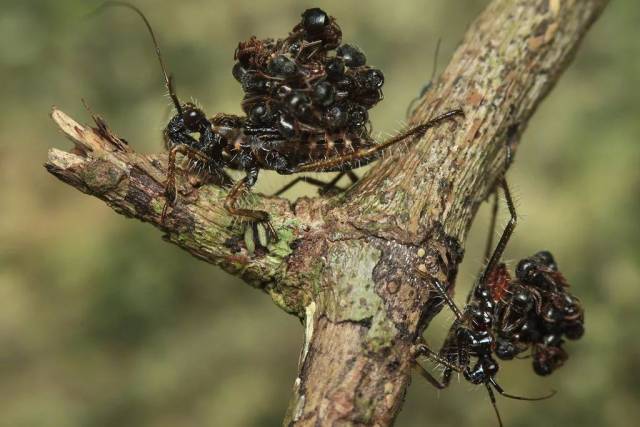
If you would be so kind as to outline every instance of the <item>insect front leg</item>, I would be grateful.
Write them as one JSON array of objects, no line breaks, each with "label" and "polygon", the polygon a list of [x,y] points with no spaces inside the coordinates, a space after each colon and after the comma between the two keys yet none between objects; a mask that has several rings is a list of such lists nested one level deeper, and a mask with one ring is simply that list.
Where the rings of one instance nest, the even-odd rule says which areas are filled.
[{"label": "insect front leg", "polygon": [[173,146],[169,151],[167,173],[167,179],[165,183],[165,204],[162,211],[161,218],[161,222],[165,223],[169,207],[173,207],[177,200],[176,178],[177,168],[176,158],[179,153],[193,160],[201,162],[215,169],[217,174],[221,176],[223,181],[231,182],[231,178],[209,157],[200,151],[188,145],[183,144],[179,144]]},{"label": "insect front leg", "polygon": [[[422,377],[426,379],[429,383],[439,390],[447,388],[449,386],[452,372],[463,373],[463,368],[462,367],[453,363],[433,350],[432,350],[421,337],[417,344],[412,348],[414,367]],[[433,362],[445,367],[440,381],[436,378],[421,365],[416,359],[420,357],[425,357]]]}]

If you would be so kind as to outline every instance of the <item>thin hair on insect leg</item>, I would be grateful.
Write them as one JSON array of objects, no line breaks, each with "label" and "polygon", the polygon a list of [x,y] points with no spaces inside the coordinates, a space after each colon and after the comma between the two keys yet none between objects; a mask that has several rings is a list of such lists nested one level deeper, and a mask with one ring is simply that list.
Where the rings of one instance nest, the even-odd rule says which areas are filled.
[{"label": "thin hair on insect leg", "polygon": [[500,238],[477,284],[485,283],[488,276],[497,266],[515,229],[518,219],[514,204],[512,200],[510,191],[507,183],[505,179],[501,177],[500,185],[504,194],[510,215],[510,218],[507,224],[503,230]]},{"label": "thin hair on insect leg", "polygon": [[152,40],[165,82],[165,87],[169,94],[179,114],[182,114],[182,108],[175,92],[175,88],[173,86],[173,78],[166,70],[166,68],[157,39],[150,23],[142,11],[134,5],[127,2],[121,1],[108,0],[99,5],[98,8],[91,14],[96,14],[103,9],[107,7],[116,7],[118,6],[127,8],[135,12],[143,21],[147,29]]}]

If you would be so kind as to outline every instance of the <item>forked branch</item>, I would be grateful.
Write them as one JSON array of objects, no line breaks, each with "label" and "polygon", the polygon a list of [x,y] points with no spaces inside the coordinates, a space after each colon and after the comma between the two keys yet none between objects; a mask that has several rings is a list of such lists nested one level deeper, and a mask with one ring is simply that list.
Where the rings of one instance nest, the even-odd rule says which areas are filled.
[{"label": "forked branch", "polygon": [[451,109],[463,108],[466,119],[442,124],[402,151],[393,150],[356,185],[336,198],[302,198],[292,204],[281,198],[257,196],[245,200],[253,208],[269,211],[279,239],[264,251],[252,247],[251,239],[242,239],[242,226],[233,222],[222,206],[227,190],[211,185],[197,187],[185,177],[178,180],[179,201],[167,223],[159,222],[165,197],[166,154],[143,156],[109,132],[102,122],[96,131],[77,123],[56,109],[52,116],[63,132],[75,142],[75,149],[69,152],[51,149],[46,167],[52,174],[85,193],[99,197],[119,213],[148,222],[161,229],[171,241],[197,257],[221,267],[269,293],[279,306],[305,320],[305,345],[300,358],[300,369],[286,420],[287,425],[390,425],[399,411],[410,377],[413,353],[411,349],[437,311],[424,282],[413,273],[417,263],[446,286],[452,286],[467,231],[481,202],[485,200],[505,171],[506,146],[515,152],[521,135],[540,101],[549,92],[571,59],[585,33],[606,5],[607,0],[494,0],[474,22],[440,79],[421,101],[410,123],[417,124]]}]

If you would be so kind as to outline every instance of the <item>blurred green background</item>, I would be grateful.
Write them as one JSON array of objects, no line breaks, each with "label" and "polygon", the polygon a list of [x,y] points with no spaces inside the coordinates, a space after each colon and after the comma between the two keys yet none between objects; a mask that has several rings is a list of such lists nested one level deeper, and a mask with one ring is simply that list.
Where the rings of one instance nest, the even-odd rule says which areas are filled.
[{"label": "blurred green background", "polygon": [[[0,10],[0,80],[2,84],[0,130],[0,426],[275,426],[281,423],[295,375],[303,331],[298,321],[277,309],[269,298],[225,273],[161,241],[158,230],[115,214],[101,202],[58,182],[42,168],[48,147],[70,147],[47,116],[54,104],[83,122],[89,118],[81,103],[82,97],[139,151],[152,152],[161,150],[161,129],[171,114],[152,46],[139,18],[125,9],[113,9],[91,18],[84,17],[100,2],[73,0],[28,1],[2,0]],[[498,401],[506,426],[634,426],[640,417],[640,260],[640,144],[639,78],[640,74],[640,8],[635,0],[614,1],[586,38],[574,62],[530,123],[509,178],[517,196],[521,221],[507,252],[512,261],[544,248],[552,250],[587,310],[587,333],[581,342],[569,343],[569,363],[548,379],[534,376],[528,361],[505,363],[499,379],[508,392],[534,395],[557,389],[555,398],[541,402]],[[236,42],[252,36],[283,36],[306,7],[319,4],[339,19],[346,40],[362,46],[371,63],[385,70],[385,101],[371,115],[377,131],[392,132],[403,124],[406,107],[430,76],[436,39],[443,38],[439,64],[445,65],[467,26],[488,1],[265,1],[140,1],[136,1],[152,22],[181,97],[193,96],[210,112],[239,112],[240,88],[230,74]],[[484,389],[460,382],[439,393],[416,376],[397,426],[493,426],[497,424]],[[488,208],[484,206],[472,231],[456,297],[461,302],[481,263]],[[445,310],[430,329],[429,337],[437,343],[453,317]],[[283,182],[282,178],[264,172],[258,189],[271,193]],[[292,197],[315,190],[301,187]]]}]

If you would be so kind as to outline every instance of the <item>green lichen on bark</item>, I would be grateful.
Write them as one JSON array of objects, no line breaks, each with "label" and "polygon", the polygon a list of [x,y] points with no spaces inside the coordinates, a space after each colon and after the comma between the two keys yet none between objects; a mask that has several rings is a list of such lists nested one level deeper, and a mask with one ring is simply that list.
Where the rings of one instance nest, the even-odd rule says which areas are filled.
[{"label": "green lichen on bark", "polygon": [[376,284],[373,280],[373,271],[380,259],[381,251],[364,241],[355,240],[353,241],[337,242],[331,245],[327,253],[328,267],[324,275],[325,286],[324,297],[324,313],[331,322],[355,322],[364,324],[368,327],[367,342],[371,350],[376,351],[385,346],[390,346],[393,338],[398,333],[393,323],[388,317],[384,308],[384,300],[375,292]]},{"label": "green lichen on bark", "polygon": [[425,312],[430,309],[429,292],[412,274],[416,248],[446,247],[447,241],[440,241],[438,229],[462,244],[480,203],[490,194],[497,179],[505,173],[506,145],[514,151],[531,115],[570,61],[583,35],[608,2],[604,0],[494,0],[471,27],[449,65],[424,98],[409,122],[419,124],[448,109],[464,107],[465,119],[441,124],[399,155],[388,155],[348,192],[331,199],[300,199],[293,205],[283,199],[255,195],[245,202],[270,213],[279,238],[268,246],[268,251],[249,250],[237,241],[243,230],[222,207],[227,190],[209,185],[194,188],[184,176],[178,176],[179,200],[165,223],[161,222],[167,154],[144,156],[114,139],[102,121],[95,129],[80,125],[56,109],[51,116],[77,147],[71,153],[50,149],[47,169],[63,181],[108,203],[119,213],[150,223],[166,233],[167,239],[197,257],[225,269],[268,293],[279,307],[305,320],[305,345],[286,423],[297,426],[334,425],[391,425],[399,410],[410,378],[412,341],[423,332]]}]

